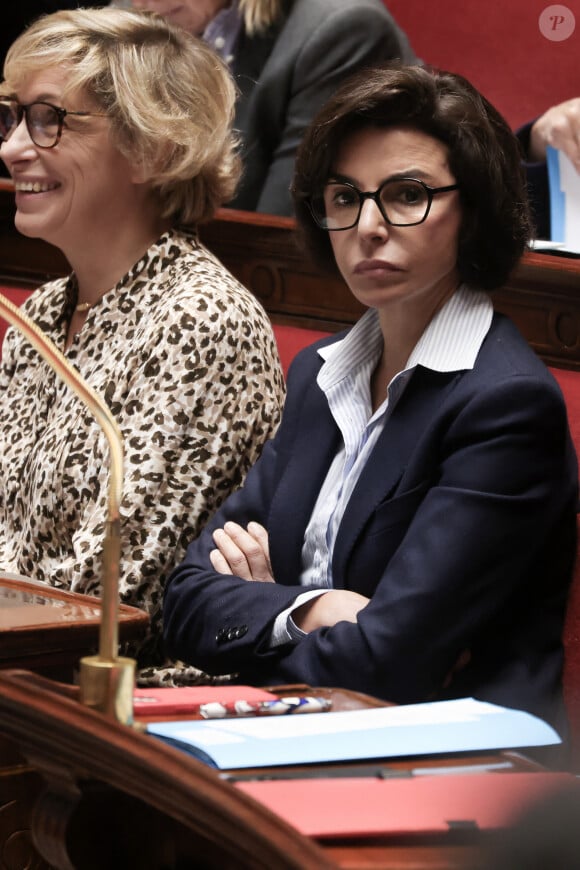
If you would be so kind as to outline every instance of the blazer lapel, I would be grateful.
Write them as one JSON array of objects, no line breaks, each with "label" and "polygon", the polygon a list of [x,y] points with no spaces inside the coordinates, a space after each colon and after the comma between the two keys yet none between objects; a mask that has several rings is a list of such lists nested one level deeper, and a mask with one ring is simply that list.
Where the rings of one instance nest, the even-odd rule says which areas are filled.
[{"label": "blazer lapel", "polygon": [[346,508],[338,533],[333,556],[333,578],[344,577],[344,568],[354,545],[363,528],[379,503],[385,501],[395,489],[402,476],[415,448],[417,440],[432,424],[433,419],[437,416],[445,395],[457,381],[458,373],[439,373],[418,367],[383,430],[361,474]]},{"label": "blazer lapel", "polygon": [[[277,488],[269,519],[269,525],[271,537],[271,552],[282,556],[279,564],[273,565],[275,575],[280,583],[294,584],[301,571],[301,554],[305,529],[331,463],[339,448],[340,434],[331,414],[325,397],[313,378],[303,398],[299,419],[296,423],[297,433],[292,450],[292,454]],[[316,428],[313,432],[313,420]]]}]

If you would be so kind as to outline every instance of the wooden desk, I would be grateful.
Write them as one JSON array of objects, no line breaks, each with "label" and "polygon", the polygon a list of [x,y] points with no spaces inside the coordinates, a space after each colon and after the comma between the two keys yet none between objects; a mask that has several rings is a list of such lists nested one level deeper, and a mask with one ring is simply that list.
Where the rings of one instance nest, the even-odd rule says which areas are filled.
[{"label": "wooden desk", "polygon": [[[98,646],[101,605],[99,600],[88,596],[57,590],[40,583],[5,575],[0,577],[0,669],[25,667],[56,679],[72,683],[80,658],[95,651]],[[33,804],[42,787],[42,780],[36,770],[27,763],[18,746],[0,730],[0,868],[8,870],[25,867],[35,870],[46,867],[32,846],[29,833]],[[135,640],[145,632],[149,619],[146,612],[122,604],[119,608],[119,636],[122,641]]]},{"label": "wooden desk", "polygon": [[117,723],[72,699],[70,689],[28,672],[6,671],[0,673],[0,733],[15,742],[32,769],[42,776],[47,788],[34,808],[33,829],[36,843],[51,867],[81,870],[165,870],[171,868],[187,868],[235,870],[260,867],[264,870],[319,870],[332,866],[320,848],[263,807],[245,797],[210,768],[144,734]]},{"label": "wooden desk", "polygon": [[[0,668],[26,668],[64,682],[72,682],[80,658],[97,649],[98,642],[101,607],[99,599],[55,589],[30,580],[12,579],[10,575],[0,576]],[[137,608],[119,605],[119,636],[121,641],[136,640],[144,634],[149,621],[148,615]]]},{"label": "wooden desk", "polygon": [[[310,870],[329,868],[404,868],[425,869],[476,867],[482,841],[476,832],[458,832],[441,839],[435,837],[314,842],[303,836],[263,806],[240,792],[216,771],[154,738],[119,724],[77,703],[72,689],[26,672],[4,671],[0,673],[0,733],[14,742],[28,763],[30,774],[42,779],[47,787],[34,809],[33,828],[36,843],[52,867],[82,870],[121,868],[156,870],[187,867],[241,870],[248,868]],[[475,762],[487,764],[510,760],[514,770],[535,770],[535,765],[514,753],[484,753],[476,755],[408,761],[389,760],[389,768],[450,765],[460,768]],[[352,692],[315,689],[332,695],[334,710],[376,705],[377,701]]]},{"label": "wooden desk", "polygon": [[[364,311],[363,306],[354,299],[340,276],[329,277],[311,264],[298,244],[292,219],[222,209],[215,220],[200,228],[200,236],[237,277],[259,297],[274,322],[321,330],[336,331],[352,324]],[[503,287],[491,295],[495,308],[511,317],[531,345],[548,365],[580,370],[580,258],[566,257],[529,251],[525,253],[520,263]]]},{"label": "wooden desk", "polygon": [[[316,841],[333,866],[347,870],[437,870],[455,868],[459,870],[476,870],[480,858],[483,836],[475,830],[455,830],[443,835],[414,835],[406,837],[339,838]],[[532,772],[543,768],[520,752],[488,752],[406,759],[390,759],[374,766],[387,768],[392,774],[408,775],[409,770],[450,769],[459,773],[474,766],[493,769],[496,765],[509,766],[509,772]],[[378,699],[348,690],[309,687],[301,685],[275,687],[271,690],[283,695],[308,694],[330,698],[335,712],[372,707],[390,706]],[[149,722],[198,718],[189,714],[155,717],[143,714],[136,719],[144,725]],[[243,775],[285,774],[288,768],[243,769]],[[346,773],[358,769],[360,761],[339,765]],[[311,773],[311,767],[296,765],[291,770],[299,772],[303,770],[307,778]],[[220,771],[235,778],[240,771]],[[373,762],[363,762],[363,766],[373,766]]]}]

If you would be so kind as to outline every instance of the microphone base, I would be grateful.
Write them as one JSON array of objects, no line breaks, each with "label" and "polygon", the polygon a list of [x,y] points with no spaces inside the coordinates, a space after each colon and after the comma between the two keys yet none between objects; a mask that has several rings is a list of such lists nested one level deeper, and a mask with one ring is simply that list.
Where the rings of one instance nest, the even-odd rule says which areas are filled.
[{"label": "microphone base", "polygon": [[131,725],[133,721],[133,695],[135,683],[135,670],[136,664],[134,659],[118,657],[113,660],[106,660],[96,656],[82,658],[80,662],[80,701],[85,705],[115,719],[122,724]]}]

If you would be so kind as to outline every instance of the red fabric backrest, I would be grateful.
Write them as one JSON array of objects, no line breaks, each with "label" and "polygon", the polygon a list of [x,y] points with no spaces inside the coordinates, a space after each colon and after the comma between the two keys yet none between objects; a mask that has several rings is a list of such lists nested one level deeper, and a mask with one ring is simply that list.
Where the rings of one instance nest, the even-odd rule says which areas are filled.
[{"label": "red fabric backrest", "polygon": [[540,28],[540,18],[552,5],[551,0],[517,0],[485,2],[481,0],[430,0],[383,0],[389,11],[406,32],[417,55],[425,62],[464,75],[491,101],[513,128],[534,118],[556,103],[578,96],[580,89],[580,76],[578,71],[579,11],[577,2],[563,3],[576,17],[576,28],[567,38],[557,41],[551,39]]},{"label": "red fabric backrest", "polygon": [[[580,771],[580,522],[576,566],[568,604],[563,638],[565,653],[564,680],[564,694],[573,734],[573,768]],[[563,369],[551,369],[563,392],[567,407],[571,433],[577,454],[580,458],[580,372]]]},{"label": "red fabric backrest", "polygon": [[[19,306],[26,300],[32,291],[31,289],[17,287],[0,285],[0,293],[10,300],[10,301]],[[0,317],[0,359],[1,357],[1,349],[5,333],[9,324],[4,319]]]},{"label": "red fabric backrest", "polygon": [[298,351],[320,339],[331,334],[326,332],[299,327],[284,325],[274,324],[273,328],[284,373],[286,375],[290,364]]}]

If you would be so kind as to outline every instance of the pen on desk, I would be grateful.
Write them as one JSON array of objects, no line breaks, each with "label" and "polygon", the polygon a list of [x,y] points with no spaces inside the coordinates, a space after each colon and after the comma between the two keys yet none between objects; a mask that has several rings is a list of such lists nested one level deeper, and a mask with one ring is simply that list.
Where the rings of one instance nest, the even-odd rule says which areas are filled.
[{"label": "pen on desk", "polygon": [[431,767],[415,768],[410,771],[411,775],[416,776],[426,776],[451,774],[455,775],[481,773],[493,771],[513,769],[514,765],[509,761],[501,761],[503,762],[480,763],[465,765],[449,765],[437,767]]},{"label": "pen on desk", "polygon": [[218,719],[232,717],[297,714],[310,713],[318,713],[328,711],[332,704],[331,700],[322,697],[308,696],[297,697],[292,696],[256,702],[250,702],[242,699],[225,703],[213,702],[200,705],[199,712],[204,719]]}]

